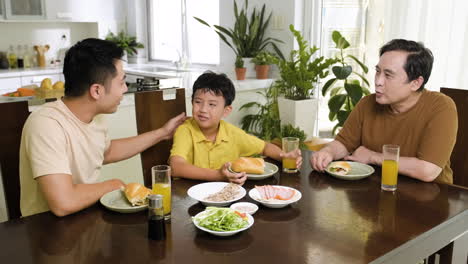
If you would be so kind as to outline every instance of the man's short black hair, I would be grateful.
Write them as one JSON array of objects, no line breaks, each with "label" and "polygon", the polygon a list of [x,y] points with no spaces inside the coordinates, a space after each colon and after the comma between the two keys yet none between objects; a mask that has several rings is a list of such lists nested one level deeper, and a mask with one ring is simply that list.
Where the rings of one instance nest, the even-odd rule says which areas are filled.
[{"label": "man's short black hair", "polygon": [[424,81],[418,91],[422,91],[429,78],[431,74],[434,58],[432,53],[429,49],[425,47],[423,43],[402,39],[394,39],[382,46],[380,50],[380,56],[389,51],[405,51],[409,53],[407,57],[404,69],[408,76],[408,81],[416,80],[420,75],[423,77]]},{"label": "man's short black hair", "polygon": [[89,38],[78,42],[68,50],[64,59],[63,73],[65,78],[65,96],[74,97],[82,96],[89,88],[93,84],[100,84],[104,85],[107,81],[116,76],[117,70],[114,64],[116,59],[117,60],[121,59],[123,55],[123,49],[119,47],[114,43],[109,41],[93,38]]},{"label": "man's short black hair", "polygon": [[223,96],[225,100],[225,106],[230,106],[235,98],[235,88],[231,80],[224,74],[217,74],[211,71],[207,71],[198,77],[193,86],[192,100],[193,102],[194,96],[196,91],[201,89],[204,93],[210,91],[219,96]]}]

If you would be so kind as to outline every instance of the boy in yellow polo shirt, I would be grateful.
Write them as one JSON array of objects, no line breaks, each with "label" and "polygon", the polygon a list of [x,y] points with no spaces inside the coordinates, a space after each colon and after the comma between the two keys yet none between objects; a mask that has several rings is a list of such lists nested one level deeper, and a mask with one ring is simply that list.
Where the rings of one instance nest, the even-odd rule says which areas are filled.
[{"label": "boy in yellow polo shirt", "polygon": [[184,122],[176,131],[174,135],[173,144],[169,161],[172,169],[172,176],[211,181],[223,181],[227,180],[242,185],[246,179],[246,173],[234,173],[229,171],[230,162],[240,157],[251,156],[257,154],[262,154],[279,161],[283,158],[296,158],[298,169],[303,161],[299,150],[287,153],[283,153],[279,147],[248,134],[241,129],[221,119],[227,117],[232,111],[232,103],[235,97],[235,88],[230,79],[224,74],[217,74],[210,71],[201,75],[194,83],[192,97],[192,117]]}]

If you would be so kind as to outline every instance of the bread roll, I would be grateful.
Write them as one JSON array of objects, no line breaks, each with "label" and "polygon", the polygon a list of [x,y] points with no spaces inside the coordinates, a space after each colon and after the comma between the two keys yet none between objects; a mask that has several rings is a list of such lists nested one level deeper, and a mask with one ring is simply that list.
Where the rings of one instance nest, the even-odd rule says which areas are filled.
[{"label": "bread roll", "polygon": [[235,172],[245,172],[251,174],[263,174],[264,172],[265,163],[263,159],[261,158],[242,157],[232,162],[231,166],[231,170]]},{"label": "bread roll", "polygon": [[150,190],[141,184],[137,183],[131,183],[127,184],[124,190],[123,190],[125,195],[128,200],[132,205],[133,206],[139,206],[147,204],[147,196],[151,194],[151,190]]},{"label": "bread roll", "polygon": [[341,161],[337,161],[339,162],[333,162],[330,166],[329,171],[341,175],[345,175],[350,171],[351,167],[349,163],[347,162]]}]

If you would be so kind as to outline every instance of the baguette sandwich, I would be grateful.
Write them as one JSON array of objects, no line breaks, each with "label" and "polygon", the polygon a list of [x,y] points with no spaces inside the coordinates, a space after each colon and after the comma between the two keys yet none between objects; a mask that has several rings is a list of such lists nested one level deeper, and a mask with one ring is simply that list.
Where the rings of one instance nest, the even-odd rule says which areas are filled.
[{"label": "baguette sandwich", "polygon": [[329,167],[329,171],[335,173],[335,174],[344,175],[348,174],[351,168],[350,164],[347,162],[342,161],[338,161],[336,162],[332,162]]},{"label": "baguette sandwich", "polygon": [[150,190],[141,184],[137,183],[128,183],[123,190],[124,193],[129,202],[134,206],[139,206],[147,204],[147,197],[151,194],[151,190]]},{"label": "baguette sandwich", "polygon": [[231,170],[235,172],[245,172],[251,174],[262,174],[264,173],[265,163],[263,159],[261,158],[242,157],[232,162],[231,166]]}]

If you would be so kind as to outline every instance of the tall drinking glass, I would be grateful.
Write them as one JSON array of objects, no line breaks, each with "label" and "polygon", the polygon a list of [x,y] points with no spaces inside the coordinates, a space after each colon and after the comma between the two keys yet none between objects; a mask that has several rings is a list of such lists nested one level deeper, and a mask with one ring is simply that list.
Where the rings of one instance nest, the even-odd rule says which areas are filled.
[{"label": "tall drinking glass", "polygon": [[169,220],[171,216],[171,170],[170,166],[166,165],[157,165],[152,167],[152,190],[153,194],[159,194],[163,196],[163,200],[164,218],[165,220]]},{"label": "tall drinking glass", "polygon": [[[283,138],[282,139],[282,150],[285,154],[286,153],[296,150],[299,148],[299,138],[295,137],[285,137]],[[290,173],[296,173],[298,170],[296,164],[296,159],[294,158],[283,158],[282,162],[283,168],[283,172]]]},{"label": "tall drinking glass", "polygon": [[381,189],[387,191],[395,191],[397,188],[398,169],[399,155],[400,147],[397,145],[383,145],[383,157],[382,172],[382,176]]}]

